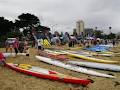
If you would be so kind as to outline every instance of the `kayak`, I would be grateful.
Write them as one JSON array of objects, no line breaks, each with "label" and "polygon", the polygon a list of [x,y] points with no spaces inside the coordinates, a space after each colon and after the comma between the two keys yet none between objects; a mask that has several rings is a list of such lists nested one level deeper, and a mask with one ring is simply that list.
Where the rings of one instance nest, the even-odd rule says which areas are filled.
[{"label": "kayak", "polygon": [[41,78],[48,79],[52,80],[59,81],[67,83],[80,84],[85,86],[89,84],[90,82],[91,84],[91,80],[83,79],[81,79],[67,75],[62,74],[58,72],[42,68],[41,68],[27,64],[19,64],[7,63],[6,65],[7,67],[19,72],[20,72],[30,75],[35,76]]},{"label": "kayak", "polygon": [[66,64],[62,62],[48,58],[40,56],[36,56],[37,59],[46,63],[50,64],[61,67],[67,69],[74,71],[79,72],[86,74],[97,76],[103,77],[114,78],[116,78],[114,76],[101,73],[91,70],[89,70],[85,68],[75,66],[68,64]]},{"label": "kayak", "polygon": [[53,50],[45,49],[45,51],[49,53],[53,53],[57,55],[61,54],[65,54],[65,53],[58,51],[60,52]]},{"label": "kayak", "polygon": [[[15,57],[16,55],[15,53],[4,53],[2,54],[6,57]],[[18,53],[17,55],[23,55],[24,55],[25,57],[26,53]]]},{"label": "kayak", "polygon": [[65,56],[67,55],[59,55],[49,54],[46,56],[53,59],[62,60],[67,60],[69,59]]},{"label": "kayak", "polygon": [[86,56],[108,56],[106,57],[114,56],[114,54],[110,54],[108,53],[109,54],[105,53],[100,52],[102,53],[92,52],[90,50],[90,52],[79,50],[81,51],[76,51],[75,55],[76,54],[80,54],[79,53]]},{"label": "kayak", "polygon": [[112,54],[93,54],[93,56],[103,56],[110,57],[115,55]]},{"label": "kayak", "polygon": [[90,57],[93,55],[87,52],[81,51],[82,50],[78,51],[66,51],[70,53],[82,55]]},{"label": "kayak", "polygon": [[56,50],[58,51],[45,50],[45,51],[56,54],[66,54],[66,52],[70,52],[69,53],[82,55],[90,57],[93,56],[106,56],[109,57],[114,55],[112,54],[107,53],[109,54],[105,53],[89,52],[86,52],[81,50],[79,51],[72,51],[68,50],[66,51]]},{"label": "kayak", "polygon": [[52,51],[48,51],[46,50],[45,52],[47,57],[54,59],[61,60],[67,60],[68,58],[66,55],[57,53],[53,51],[51,52]]},{"label": "kayak", "polygon": [[15,53],[4,53],[2,54],[6,57],[15,57]]},{"label": "kayak", "polygon": [[108,60],[99,59],[95,58],[82,55],[70,53],[65,51],[62,51],[65,53],[69,56],[83,59],[88,61],[101,63],[106,63],[110,64],[119,63],[118,61],[113,61],[111,60],[112,61]]},{"label": "kayak", "polygon": [[70,48],[66,48],[66,50],[74,50],[72,51],[76,50],[79,50],[83,48],[84,47],[68,47]]},{"label": "kayak", "polygon": [[72,61],[68,61],[68,63],[78,65],[80,66],[93,68],[106,70],[115,71],[120,71],[120,66],[119,65],[107,64],[98,63],[86,62]]}]

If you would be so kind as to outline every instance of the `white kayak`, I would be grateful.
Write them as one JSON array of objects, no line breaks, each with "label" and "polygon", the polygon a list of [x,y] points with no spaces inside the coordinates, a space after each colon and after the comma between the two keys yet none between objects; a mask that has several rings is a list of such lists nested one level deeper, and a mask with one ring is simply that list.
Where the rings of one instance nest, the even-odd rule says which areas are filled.
[{"label": "white kayak", "polygon": [[45,51],[49,53],[60,54],[65,54],[67,53],[60,52],[53,50],[46,49]]},{"label": "white kayak", "polygon": [[50,50],[46,49],[45,51],[50,53],[59,54],[66,54],[66,52],[74,54],[78,54],[90,57],[93,56],[87,53],[81,52],[83,51],[79,52],[74,51],[66,50],[68,51],[55,50]]},{"label": "white kayak", "polygon": [[91,57],[93,55],[87,52],[81,51],[71,51],[67,50],[66,52],[72,53],[73,54],[77,54],[86,56]]},{"label": "white kayak", "polygon": [[75,66],[68,64],[66,64],[62,62],[48,58],[40,56],[36,56],[37,59],[39,60],[47,63],[50,64],[61,67],[67,69],[74,71],[79,72],[86,74],[97,76],[111,78],[116,78],[114,76],[106,74],[101,73],[91,70],[89,70],[85,68]]},{"label": "white kayak", "polygon": [[[6,57],[15,57],[16,55],[15,53],[4,53],[2,54]],[[24,55],[25,57],[26,53],[18,53],[17,55],[23,55]]]},{"label": "white kayak", "polygon": [[81,66],[94,68],[99,69],[107,70],[114,71],[120,71],[120,66],[118,65],[109,64],[95,63],[91,62],[87,62],[73,61],[68,61],[68,63],[77,65]]}]

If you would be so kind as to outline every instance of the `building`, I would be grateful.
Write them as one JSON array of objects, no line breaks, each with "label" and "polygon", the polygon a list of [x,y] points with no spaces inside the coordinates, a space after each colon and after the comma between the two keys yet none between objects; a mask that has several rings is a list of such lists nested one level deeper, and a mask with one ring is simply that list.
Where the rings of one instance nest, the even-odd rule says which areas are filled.
[{"label": "building", "polygon": [[93,28],[85,28],[85,36],[89,37],[93,36],[94,32]]},{"label": "building", "polygon": [[78,35],[83,35],[85,33],[84,28],[84,22],[81,20],[80,20],[76,22],[76,31]]},{"label": "building", "polygon": [[73,35],[76,36],[77,36],[77,32],[75,27],[73,30]]}]

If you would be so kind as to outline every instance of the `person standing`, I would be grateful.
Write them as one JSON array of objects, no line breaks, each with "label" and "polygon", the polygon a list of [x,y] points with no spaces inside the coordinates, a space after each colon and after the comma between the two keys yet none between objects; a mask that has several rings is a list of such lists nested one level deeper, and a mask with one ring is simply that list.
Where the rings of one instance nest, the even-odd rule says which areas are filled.
[{"label": "person standing", "polygon": [[44,48],[42,44],[43,40],[42,39],[38,39],[37,43],[38,55],[42,55],[44,52],[43,53],[44,49]]},{"label": "person standing", "polygon": [[19,45],[19,39],[18,36],[13,44],[14,49],[17,56]]},{"label": "person standing", "polygon": [[5,42],[6,53],[7,53],[9,49],[11,54],[13,51],[13,42],[9,42],[7,39]]},{"label": "person standing", "polygon": [[26,39],[24,42],[24,53],[28,48],[28,41]]},{"label": "person standing", "polygon": [[113,47],[114,47],[116,43],[114,39],[112,41]]}]

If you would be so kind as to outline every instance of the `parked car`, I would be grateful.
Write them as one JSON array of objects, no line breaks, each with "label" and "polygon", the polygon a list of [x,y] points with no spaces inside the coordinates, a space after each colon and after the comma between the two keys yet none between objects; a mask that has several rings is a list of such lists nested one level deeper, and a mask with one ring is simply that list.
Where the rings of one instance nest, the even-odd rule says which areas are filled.
[{"label": "parked car", "polygon": [[15,42],[16,38],[7,38],[6,42],[10,44],[13,44]]}]

